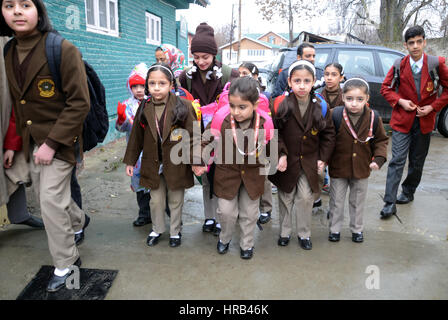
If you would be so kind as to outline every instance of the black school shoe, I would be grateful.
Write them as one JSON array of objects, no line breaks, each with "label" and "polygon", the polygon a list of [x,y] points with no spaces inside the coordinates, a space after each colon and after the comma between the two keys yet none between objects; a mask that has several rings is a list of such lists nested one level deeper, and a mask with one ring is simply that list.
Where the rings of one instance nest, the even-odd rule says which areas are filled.
[{"label": "black school shoe", "polygon": [[154,246],[158,243],[160,238],[163,235],[161,234],[157,235],[159,236],[152,236],[148,235],[147,240],[147,245],[150,246]]},{"label": "black school shoe", "polygon": [[44,224],[41,218],[40,218],[33,216],[30,213],[30,218],[20,223],[17,224],[22,225],[26,225],[33,228],[40,229],[45,229]]},{"label": "black school shoe", "polygon": [[329,235],[328,240],[332,242],[339,242],[340,240],[340,233],[331,233],[330,231]]},{"label": "black school shoe", "polygon": [[299,243],[302,248],[302,249],[307,250],[311,250],[312,248],[312,243],[310,239],[301,239],[299,236],[298,240],[299,238]]},{"label": "black school shoe", "polygon": [[85,230],[89,224],[90,220],[90,218],[86,213],[85,218],[85,222],[81,233],[77,234],[75,234],[75,243],[76,245],[80,245],[83,241],[84,240],[84,236]]},{"label": "black school shoe", "polygon": [[221,231],[221,227],[216,226],[219,224],[216,224],[214,229],[213,234],[215,236],[219,236],[219,235]]},{"label": "black school shoe", "polygon": [[381,217],[381,219],[386,219],[390,217],[395,214],[396,214],[397,211],[395,203],[387,203],[387,201],[384,205],[384,206],[380,213]]},{"label": "black school shoe", "polygon": [[356,243],[362,243],[364,239],[363,236],[363,232],[359,233],[352,233],[352,241]]},{"label": "black school shoe", "polygon": [[217,250],[219,254],[223,254],[227,253],[227,250],[228,252],[230,242],[226,244],[224,244],[219,240],[217,244]]},{"label": "black school shoe", "polygon": [[291,237],[279,237],[278,241],[278,245],[281,246],[287,246],[289,244],[290,238]]},{"label": "black school shoe", "polygon": [[267,213],[260,214],[259,218],[258,220],[260,224],[264,224],[268,223],[271,219],[271,212],[265,212]]},{"label": "black school shoe", "polygon": [[240,255],[242,259],[251,259],[253,255],[253,250],[254,248],[253,247],[247,250],[244,250],[240,248]]},{"label": "black school shoe", "polygon": [[[215,229],[216,223],[215,219],[206,219],[202,227],[202,231],[204,232],[208,232],[209,233],[214,231]],[[209,221],[213,221],[213,223],[211,224],[205,224]]]},{"label": "black school shoe", "polygon": [[180,232],[179,235],[178,233],[179,237],[180,238],[174,238],[170,237],[169,244],[170,247],[177,247],[181,245],[181,238],[182,236]]},{"label": "black school shoe", "polygon": [[151,218],[138,217],[133,223],[134,226],[137,227],[143,226],[149,224],[153,223],[152,222]]},{"label": "black school shoe", "polygon": [[[73,273],[69,271],[66,275],[62,276],[58,276],[53,273],[53,274],[47,286],[47,292],[51,292],[52,293],[56,292],[65,286],[67,278]],[[81,260],[79,257],[74,264],[78,267],[82,266],[81,265]]]},{"label": "black school shoe", "polygon": [[407,194],[403,192],[397,197],[396,204],[406,204],[414,200],[414,196],[411,194]]}]

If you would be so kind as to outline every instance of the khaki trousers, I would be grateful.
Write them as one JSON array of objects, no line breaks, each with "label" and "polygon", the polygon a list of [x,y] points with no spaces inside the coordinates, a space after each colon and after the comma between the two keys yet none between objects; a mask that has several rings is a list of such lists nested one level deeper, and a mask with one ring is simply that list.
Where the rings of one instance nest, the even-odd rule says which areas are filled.
[{"label": "khaki trousers", "polygon": [[[79,257],[79,253],[74,240],[74,234],[83,228],[85,220],[85,214],[75,203],[71,197],[70,182],[73,165],[67,162],[55,158],[50,165],[36,165],[34,162],[34,157],[31,152],[29,166],[31,178],[36,196],[39,201],[41,209],[41,213],[47,235],[49,248],[55,268],[64,269],[74,264]],[[34,152],[38,151],[36,146]]]},{"label": "khaki trousers", "polygon": [[160,181],[159,188],[155,189],[151,189],[151,197],[150,201],[151,215],[153,231],[159,234],[166,232],[165,221],[166,199],[168,196],[168,204],[170,211],[170,236],[177,236],[181,231],[181,220],[185,189],[175,190],[169,190],[166,183],[163,173],[160,176]]},{"label": "khaki trousers", "polygon": [[218,199],[214,194],[210,200],[210,190],[211,186],[206,173],[201,176],[203,195],[204,215],[206,220],[207,219],[213,219],[217,220],[217,211],[218,203],[217,205],[218,200],[216,199]]},{"label": "khaki trousers", "polygon": [[238,194],[234,199],[229,200],[218,198],[218,209],[217,211],[220,223],[222,228],[219,236],[221,242],[225,244],[229,243],[231,241],[236,222],[238,221],[241,230],[240,239],[240,249],[247,250],[254,247],[254,235],[257,219],[258,221],[258,213],[259,199],[253,200],[250,198],[243,184],[241,184]]},{"label": "khaki trousers", "polygon": [[330,200],[329,204],[330,216],[330,233],[340,233],[342,227],[344,216],[344,209],[347,189],[350,188],[349,203],[350,229],[352,233],[358,233],[363,231],[363,213],[365,205],[365,200],[367,195],[368,179],[351,179],[331,178],[330,189]]},{"label": "khaki trousers", "polygon": [[311,234],[311,221],[314,198],[313,192],[309,185],[306,175],[302,173],[299,178],[296,186],[291,193],[282,192],[279,188],[278,192],[279,204],[280,226],[280,237],[291,237],[293,223],[292,220],[294,215],[296,222],[297,235],[301,238],[308,238]]},{"label": "khaki trousers", "polygon": [[264,185],[264,192],[260,199],[260,204],[259,208],[261,213],[268,213],[272,212],[272,185],[271,183],[266,176],[265,182]]}]

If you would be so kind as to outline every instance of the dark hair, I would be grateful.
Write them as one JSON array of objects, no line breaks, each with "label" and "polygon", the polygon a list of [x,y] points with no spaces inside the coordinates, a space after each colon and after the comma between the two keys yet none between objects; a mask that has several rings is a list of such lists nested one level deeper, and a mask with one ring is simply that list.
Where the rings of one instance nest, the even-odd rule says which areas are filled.
[{"label": "dark hair", "polygon": [[343,66],[340,64],[336,62],[332,62],[332,63],[327,64],[324,69],[325,70],[329,67],[335,67],[339,72],[342,77],[344,75]]},{"label": "dark hair", "polygon": [[303,53],[303,50],[306,48],[313,48],[313,49],[315,48],[312,44],[305,42],[301,44],[300,44],[297,49],[297,55],[301,57],[302,57]]},{"label": "dark hair", "polygon": [[235,78],[231,83],[229,90],[229,95],[238,95],[242,100],[249,101],[253,104],[256,104],[259,98],[260,93],[259,90],[259,85],[258,81],[251,77],[245,76],[246,77]]},{"label": "dark hair", "polygon": [[[365,79],[359,76],[355,76],[357,77],[349,79],[344,83],[343,89],[344,90],[342,90],[344,94],[353,89],[363,89],[366,94],[369,94],[369,88],[364,81],[368,82]],[[358,79],[362,79],[363,80],[358,80]]]},{"label": "dark hair", "polygon": [[[279,129],[283,128],[292,113],[294,106],[290,104],[287,97],[280,105],[274,117],[276,124]],[[326,127],[326,123],[323,117],[321,108],[315,108],[311,111],[313,112],[312,116],[313,120],[313,127],[320,131]],[[307,70],[313,75],[313,79],[316,79],[312,69],[307,65],[303,64],[299,64],[291,70],[290,76],[297,70]],[[312,87],[310,94],[310,101],[316,101],[315,89]],[[288,84],[287,91],[288,92],[292,91]]]},{"label": "dark hair", "polygon": [[425,38],[425,33],[424,29],[420,26],[416,25],[418,26],[413,26],[406,30],[405,34],[404,35],[405,42],[406,42],[411,38],[413,38],[417,36],[422,36],[424,40]]},{"label": "dark hair", "polygon": [[[51,22],[48,16],[46,8],[42,0],[31,0],[35,6],[37,10],[38,14],[38,22],[36,27],[39,31],[43,33],[53,31],[53,26],[52,28]],[[2,13],[0,16],[0,36],[6,36],[11,37],[15,34],[13,30],[9,27],[4,18]],[[2,0],[0,5],[3,5],[4,0]]]},{"label": "dark hair", "polygon": [[240,68],[242,67],[248,69],[251,74],[254,75],[259,75],[259,71],[256,65],[250,62],[244,62],[238,67]]},{"label": "dark hair", "polygon": [[159,46],[159,47],[156,48],[155,52],[160,51],[164,52],[163,51],[163,48]]}]

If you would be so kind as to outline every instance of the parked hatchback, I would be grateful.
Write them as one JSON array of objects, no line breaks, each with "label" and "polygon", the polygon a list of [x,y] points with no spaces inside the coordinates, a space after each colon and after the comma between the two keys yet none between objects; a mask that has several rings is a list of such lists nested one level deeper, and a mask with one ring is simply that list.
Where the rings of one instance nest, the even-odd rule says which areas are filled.
[{"label": "parked hatchback", "polygon": [[[314,44],[316,51],[315,66],[322,69],[331,62],[338,62],[344,67],[344,71],[347,78],[361,76],[369,82],[371,94],[370,103],[374,109],[378,110],[385,123],[390,121],[392,108],[380,93],[380,88],[387,73],[397,58],[401,58],[406,55],[402,52],[379,46],[363,45],[333,44]],[[282,70],[289,67],[297,58],[297,47],[293,48],[284,48],[280,54],[276,56],[271,65],[266,68],[260,69],[260,74],[267,78],[267,91],[273,92],[278,75]],[[436,126],[440,133],[448,138],[448,106],[446,106],[439,114]]]}]

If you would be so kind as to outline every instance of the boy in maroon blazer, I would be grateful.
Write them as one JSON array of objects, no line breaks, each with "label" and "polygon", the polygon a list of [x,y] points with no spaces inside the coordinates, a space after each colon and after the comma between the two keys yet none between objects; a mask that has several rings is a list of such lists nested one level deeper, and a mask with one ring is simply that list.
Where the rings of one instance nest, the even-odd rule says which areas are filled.
[{"label": "boy in maroon blazer", "polygon": [[[432,80],[428,66],[429,56],[423,52],[426,46],[425,33],[422,27],[415,26],[408,29],[404,34],[405,41],[404,45],[410,54],[400,61],[399,79],[394,80],[395,68],[390,69],[381,87],[381,93],[393,108],[390,124],[392,131],[392,158],[389,164],[388,169],[384,200],[385,204],[381,212],[382,218],[387,218],[396,213],[396,204],[404,204],[413,201],[415,192],[420,182],[423,170],[424,162],[429,149],[431,133],[435,125],[436,113],[442,109],[448,102],[448,68],[445,64],[445,58],[438,56],[438,71],[439,79],[438,84]],[[408,174],[402,185],[402,193],[397,197],[398,187],[402,177],[403,171],[408,155],[409,159]],[[437,86],[444,88],[439,97]]]}]

